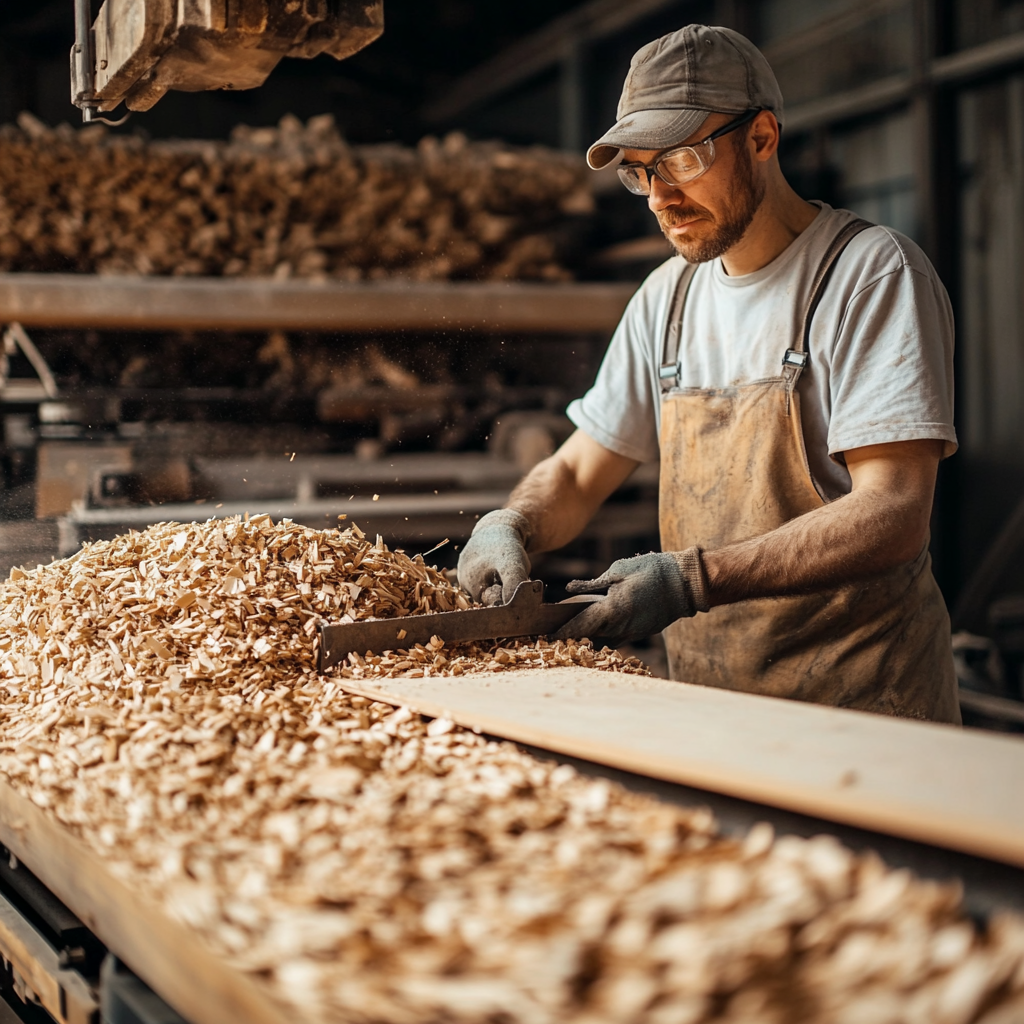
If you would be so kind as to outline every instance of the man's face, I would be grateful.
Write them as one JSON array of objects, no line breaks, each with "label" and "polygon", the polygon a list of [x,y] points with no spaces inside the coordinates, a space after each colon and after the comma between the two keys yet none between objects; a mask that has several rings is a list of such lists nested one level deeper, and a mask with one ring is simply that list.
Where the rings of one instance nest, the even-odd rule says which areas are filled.
[{"label": "man's face", "polygon": [[[741,239],[764,198],[765,184],[751,152],[748,136],[750,125],[744,125],[714,142],[715,160],[707,172],[692,182],[679,187],[668,186],[655,175],[651,175],[651,191],[648,201],[665,235],[681,256],[691,263],[707,262],[722,256]],[[713,113],[686,143],[699,142],[736,115]],[[652,163],[661,151],[649,150],[625,150],[624,162]]]}]

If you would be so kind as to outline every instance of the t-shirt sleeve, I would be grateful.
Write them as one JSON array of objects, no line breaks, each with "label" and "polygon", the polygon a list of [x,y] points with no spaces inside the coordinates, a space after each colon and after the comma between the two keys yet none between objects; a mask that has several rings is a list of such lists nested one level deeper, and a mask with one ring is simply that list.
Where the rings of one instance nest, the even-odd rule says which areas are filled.
[{"label": "t-shirt sleeve", "polygon": [[906,263],[860,288],[848,304],[833,351],[830,382],[832,410],[828,432],[828,452],[834,458],[848,450],[874,444],[936,438],[945,442],[944,458],[952,454],[958,447],[953,422],[953,318],[948,296],[934,272]]},{"label": "t-shirt sleeve", "polygon": [[666,314],[663,308],[664,276],[657,271],[632,298],[613,336],[592,387],[583,397],[572,402],[566,410],[568,418],[581,430],[609,450],[640,462],[658,461],[660,454],[658,431],[658,406],[660,391],[654,365],[654,351],[659,346],[662,323]]}]

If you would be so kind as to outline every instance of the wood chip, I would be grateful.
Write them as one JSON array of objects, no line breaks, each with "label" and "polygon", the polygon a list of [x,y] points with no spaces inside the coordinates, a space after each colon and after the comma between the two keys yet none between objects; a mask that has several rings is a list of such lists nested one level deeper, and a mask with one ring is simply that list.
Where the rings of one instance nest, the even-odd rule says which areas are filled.
[{"label": "wood chip", "polygon": [[569,280],[574,275],[563,264],[571,218],[594,208],[586,164],[574,155],[539,148],[515,149],[496,143],[476,143],[455,132],[442,140],[426,137],[416,149],[395,145],[352,147],[341,137],[329,115],[313,118],[306,125],[287,115],[277,128],[236,128],[230,142],[187,140],[143,142],[138,136],[112,135],[96,124],[75,133],[66,124],[53,131],[30,114],[21,114],[18,126],[0,127],[0,270],[100,273],[363,280],[398,276],[412,280],[479,279]]},{"label": "wood chip", "polygon": [[351,530],[319,531],[255,516],[196,524],[166,524],[86,546],[80,553],[0,584],[0,771],[12,786],[81,839],[122,880],[189,927],[213,955],[247,972],[301,1024],[360,1021],[550,1024],[901,1021],[1008,1024],[1024,1001],[1024,920],[998,913],[983,931],[961,913],[959,889],[888,869],[874,854],[856,855],[830,836],[778,838],[762,823],[743,840],[721,838],[709,811],[658,802],[457,727],[346,692],[353,678],[495,671],[570,664],[641,673],[644,667],[586,643],[531,641],[448,646],[443,638],[369,658],[356,655],[328,677],[316,674],[317,618],[396,617],[454,608],[464,599],[442,573]]}]

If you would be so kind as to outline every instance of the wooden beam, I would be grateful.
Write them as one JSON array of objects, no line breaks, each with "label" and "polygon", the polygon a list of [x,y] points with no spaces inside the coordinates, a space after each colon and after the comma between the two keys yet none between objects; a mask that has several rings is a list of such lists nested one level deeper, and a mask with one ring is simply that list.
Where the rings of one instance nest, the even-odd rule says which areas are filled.
[{"label": "wooden beam", "polygon": [[783,130],[788,133],[807,131],[841,121],[879,112],[908,102],[913,92],[913,77],[908,73],[893,75],[857,88],[834,94],[800,104],[786,110]]},{"label": "wooden beam", "polygon": [[374,330],[440,331],[462,329],[496,332],[572,333],[612,331],[636,288],[636,283],[433,283],[387,282],[350,284],[338,282],[280,281],[261,279],[189,278],[0,273],[0,323],[16,321],[30,327],[50,327],[142,330],[297,330],[347,332]]},{"label": "wooden beam", "polygon": [[422,113],[428,125],[448,122],[558,65],[564,59],[567,46],[590,43],[610,36],[647,17],[674,6],[682,6],[681,0],[630,0],[629,4],[618,0],[594,0],[555,19],[539,31],[516,43],[463,76],[426,104]]},{"label": "wooden beam", "polygon": [[872,114],[909,102],[917,89],[934,89],[941,86],[961,85],[1006,72],[1016,66],[1024,65],[1024,32],[1018,32],[997,40],[931,60],[917,77],[911,73],[896,74],[855,88],[794,106],[786,111],[784,129],[789,132],[807,131],[838,122]]},{"label": "wooden beam", "polygon": [[968,49],[939,57],[931,63],[930,79],[937,84],[952,84],[985,77],[1024,63],[1024,30]]},{"label": "wooden beam", "polygon": [[81,841],[0,779],[0,841],[22,862],[117,955],[172,1007],[193,1024],[224,1024],[243,1021],[247,1024],[289,1024],[290,1018],[256,982],[209,952],[192,930],[172,919],[145,894],[129,888],[109,871],[102,860]]},{"label": "wooden beam", "polygon": [[862,0],[858,4],[841,7],[835,13],[827,15],[790,34],[773,39],[761,48],[766,59],[773,67],[781,61],[798,58],[821,49],[836,40],[847,36],[868,22],[902,7],[907,0]]},{"label": "wooden beam", "polygon": [[452,678],[394,679],[375,684],[346,679],[345,688],[365,696],[417,709],[488,733],[625,770],[1024,867],[1024,741],[971,730],[635,676],[575,669],[548,669]]}]

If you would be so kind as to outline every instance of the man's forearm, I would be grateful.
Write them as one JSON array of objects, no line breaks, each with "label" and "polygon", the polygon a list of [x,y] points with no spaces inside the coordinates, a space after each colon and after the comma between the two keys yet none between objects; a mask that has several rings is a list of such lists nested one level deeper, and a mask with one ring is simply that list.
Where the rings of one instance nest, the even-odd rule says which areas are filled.
[{"label": "man's forearm", "polygon": [[[925,540],[928,511],[909,507],[907,497],[874,491],[855,491],[831,503],[795,519],[767,534],[704,553],[703,559],[708,578],[711,606],[743,600],[817,591],[872,577],[917,557]],[[919,529],[904,529],[908,516],[919,520]]]},{"label": "man's forearm", "polygon": [[582,531],[596,510],[590,498],[581,492],[571,469],[556,456],[542,461],[519,483],[510,496],[506,506],[522,513],[530,523],[530,537],[526,548],[531,554],[554,550],[571,541]]},{"label": "man's forearm", "polygon": [[529,522],[530,528],[527,549],[534,554],[557,549],[578,536],[603,502],[637,468],[637,462],[607,449],[581,431],[576,430],[554,455],[538,464],[513,491],[505,507],[521,512]]}]

